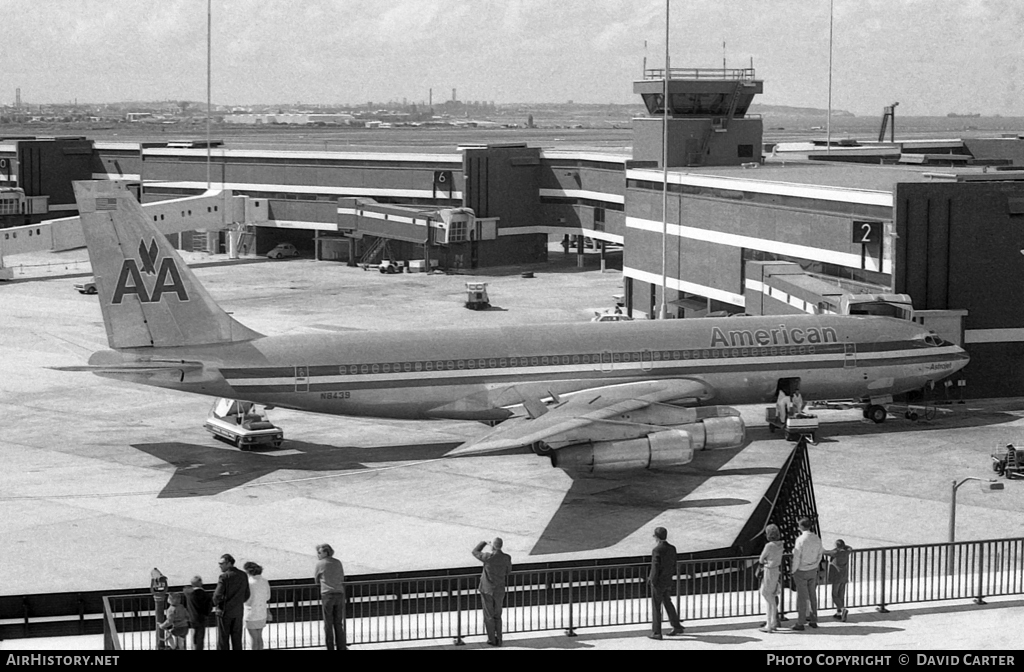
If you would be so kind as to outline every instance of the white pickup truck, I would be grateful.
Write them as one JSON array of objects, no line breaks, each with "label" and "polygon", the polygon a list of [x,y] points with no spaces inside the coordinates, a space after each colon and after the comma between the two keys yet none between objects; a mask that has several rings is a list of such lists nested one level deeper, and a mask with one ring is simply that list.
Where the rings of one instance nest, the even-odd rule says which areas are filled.
[{"label": "white pickup truck", "polygon": [[250,450],[255,446],[265,446],[280,447],[283,441],[283,431],[271,423],[265,412],[259,413],[253,403],[222,398],[215,402],[204,424],[204,428],[212,434],[233,444],[241,450],[246,451]]},{"label": "white pickup truck", "polygon": [[80,294],[93,295],[97,293],[96,285],[94,280],[90,280],[88,281],[84,281],[74,284],[74,289],[78,291]]}]

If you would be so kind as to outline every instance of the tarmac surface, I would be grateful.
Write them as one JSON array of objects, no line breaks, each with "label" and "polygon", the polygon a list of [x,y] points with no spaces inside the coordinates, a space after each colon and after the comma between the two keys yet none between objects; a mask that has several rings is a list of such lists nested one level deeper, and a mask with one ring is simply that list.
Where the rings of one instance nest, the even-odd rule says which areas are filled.
[{"label": "tarmac surface", "polygon": [[[762,406],[741,409],[751,431],[749,447],[703,458],[679,475],[645,475],[629,481],[576,481],[530,453],[444,460],[443,453],[485,429],[476,423],[398,421],[329,417],[275,409],[270,417],[285,429],[286,443],[280,451],[241,453],[202,430],[211,399],[48,369],[79,364],[108,345],[96,299],[73,292],[73,275],[90,275],[84,251],[7,259],[8,264],[25,263],[11,283],[0,283],[0,446],[5,464],[0,479],[0,562],[5,571],[1,594],[133,588],[147,584],[149,569],[159,567],[176,586],[197,573],[213,580],[219,554],[260,561],[270,579],[306,577],[313,569],[315,543],[332,542],[350,574],[471,566],[469,551],[477,541],[500,535],[517,563],[649,553],[651,527],[664,525],[681,551],[728,545],[731,526],[740,525],[791,446],[766,430]],[[248,326],[269,335],[304,331],[550,323],[587,320],[622,293],[620,272],[601,273],[593,254],[581,270],[555,246],[549,265],[491,270],[473,279],[490,282],[491,312],[463,309],[465,275],[384,275],[306,259],[272,262],[192,255],[197,275],[223,307]],[[857,548],[947,541],[951,482],[968,477],[993,478],[989,455],[1009,442],[1024,443],[1024,404],[1020,399],[954,404],[917,423],[896,416],[883,425],[864,423],[858,411],[821,411],[823,441],[809,452],[825,544],[840,538]],[[957,540],[1024,537],[1024,483],[1007,481],[1005,491],[985,494],[969,483],[958,491]],[[964,612],[952,610],[934,647],[972,646],[958,623]],[[638,633],[589,633],[572,643],[633,648]],[[727,626],[717,620],[695,626],[710,633]],[[805,640],[793,633],[771,639],[772,648],[793,639]],[[763,645],[756,630],[737,636]],[[864,638],[846,636],[838,646],[849,647]],[[934,617],[914,609],[912,621]]]}]

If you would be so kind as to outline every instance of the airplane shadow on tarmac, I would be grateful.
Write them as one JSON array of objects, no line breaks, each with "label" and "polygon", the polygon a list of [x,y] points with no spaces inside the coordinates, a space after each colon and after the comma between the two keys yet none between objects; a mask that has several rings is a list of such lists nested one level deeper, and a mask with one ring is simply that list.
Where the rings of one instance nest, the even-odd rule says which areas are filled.
[{"label": "airplane shadow on tarmac", "polygon": [[713,508],[750,505],[747,499],[715,498],[681,501],[710,478],[733,475],[777,474],[778,468],[721,469],[743,449],[739,448],[700,452],[691,464],[683,467],[652,472],[641,472],[618,478],[574,477],[572,486],[530,553],[531,556],[596,550],[613,546],[637,530],[644,527],[665,511],[693,508]]},{"label": "airplane shadow on tarmac", "polygon": [[377,463],[430,460],[439,458],[460,444],[454,443],[377,447],[371,449],[355,447],[340,447],[289,440],[281,450],[258,450],[247,453],[230,448],[226,444],[220,447],[173,442],[132,445],[137,449],[160,459],[177,469],[157,498],[203,497],[215,495],[244,485],[280,470],[319,472],[327,472],[366,469]]},{"label": "airplane shadow on tarmac", "polygon": [[[923,415],[919,421],[911,421],[898,415],[892,415],[883,423],[877,424],[868,420],[860,421],[845,420],[836,422],[823,421],[817,434],[819,443],[827,444],[840,443],[846,437],[933,431],[947,431],[951,429],[984,427],[1013,422],[1022,419],[1019,414],[995,410],[968,410],[963,406],[956,406],[952,413],[938,413],[933,417],[929,418]],[[782,440],[782,434],[778,431],[772,432],[766,427],[753,427],[747,426],[747,440]]]},{"label": "airplane shadow on tarmac", "polygon": [[1020,416],[1008,412],[985,410],[968,411],[961,406],[951,414],[941,413],[930,419],[923,418],[917,421],[912,421],[899,417],[890,417],[885,423],[877,424],[869,421],[853,422],[823,423],[819,433],[841,440],[843,436],[857,436],[879,434],[893,434],[920,431],[939,431],[960,428],[982,427],[1012,422],[1020,420]]},{"label": "airplane shadow on tarmac", "polygon": [[[560,506],[535,544],[531,556],[594,550],[613,546],[666,511],[690,508],[708,508],[749,505],[747,499],[715,498],[681,501],[710,478],[729,475],[776,474],[777,468],[722,469],[741,449],[700,452],[691,465],[670,470],[636,473],[619,478],[575,477]],[[176,470],[157,497],[161,499],[209,497],[240,487],[281,470],[323,473],[374,468],[375,464],[439,459],[460,444],[448,443],[378,447],[342,447],[288,440],[282,450],[243,452],[228,446],[202,445],[179,442],[136,444],[132,446],[173,466]]]},{"label": "airplane shadow on tarmac", "polygon": [[[714,508],[750,505],[749,500],[721,497],[683,501],[710,478],[739,475],[775,475],[777,468],[723,469],[743,448],[699,452],[691,465],[658,471],[634,473],[620,477],[573,477],[573,483],[531,551],[532,556],[599,550],[614,546],[667,511],[695,508]],[[175,467],[175,472],[158,497],[163,499],[213,496],[240,487],[280,470],[320,473],[369,469],[380,463],[413,462],[442,458],[459,443],[373,447],[342,447],[288,440],[283,449],[245,453],[229,447],[174,442],[139,444],[133,446]],[[844,436],[948,429],[958,427],[993,425],[1016,420],[1020,417],[995,410],[939,416],[930,421],[913,422],[898,420],[880,425],[847,422],[822,425],[828,443],[841,442]],[[766,428],[749,428],[747,442],[772,438]],[[776,433],[773,437],[781,443],[783,439]]]}]

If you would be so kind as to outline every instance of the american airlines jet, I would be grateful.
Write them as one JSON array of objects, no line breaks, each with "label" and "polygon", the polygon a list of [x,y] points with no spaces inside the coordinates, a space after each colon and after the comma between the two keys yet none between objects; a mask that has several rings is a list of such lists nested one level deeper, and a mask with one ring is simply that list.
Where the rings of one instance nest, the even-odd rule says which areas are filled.
[{"label": "american airlines jet", "polygon": [[264,336],[240,324],[217,305],[126,188],[111,182],[75,182],[75,191],[111,351],[96,352],[85,366],[70,369],[142,384],[317,413],[388,418],[476,420],[497,426],[452,451],[454,456],[528,447],[575,474],[666,468],[690,462],[696,450],[741,446],[745,439],[744,422],[730,405],[772,402],[781,383],[794,380],[808,399],[854,398],[870,403],[924,387],[965,367],[969,358],[963,350],[914,323],[884,317],[798,315],[550,325],[473,329],[309,334]]}]

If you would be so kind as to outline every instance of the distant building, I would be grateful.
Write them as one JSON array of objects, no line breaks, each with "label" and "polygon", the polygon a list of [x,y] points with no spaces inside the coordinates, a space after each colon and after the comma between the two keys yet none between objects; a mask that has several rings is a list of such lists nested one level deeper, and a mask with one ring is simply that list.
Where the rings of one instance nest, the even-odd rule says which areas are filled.
[{"label": "distant building", "polygon": [[269,125],[273,124],[292,125],[350,125],[356,120],[352,115],[339,113],[333,114],[309,113],[293,113],[271,114],[249,113],[237,113],[224,116],[224,122],[229,124],[250,125]]}]

